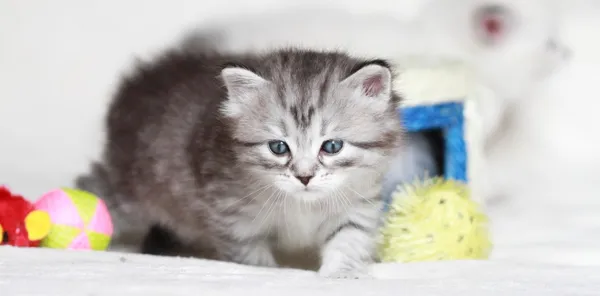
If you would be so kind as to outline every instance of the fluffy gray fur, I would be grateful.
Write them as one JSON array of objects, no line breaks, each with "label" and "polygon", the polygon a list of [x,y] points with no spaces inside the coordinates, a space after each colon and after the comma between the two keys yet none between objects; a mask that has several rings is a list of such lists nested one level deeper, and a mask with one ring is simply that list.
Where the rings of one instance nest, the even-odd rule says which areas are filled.
[{"label": "fluffy gray fur", "polygon": [[[287,50],[252,56],[209,54],[195,50],[172,50],[157,60],[139,65],[134,74],[124,78],[109,109],[107,120],[107,141],[102,160],[93,164],[91,173],[80,176],[76,182],[80,188],[94,192],[106,200],[115,219],[117,241],[133,240],[137,244],[152,229],[159,227],[172,235],[166,235],[178,243],[149,253],[193,256],[263,266],[279,266],[275,254],[305,254],[307,250],[316,250],[320,263],[319,274],[326,277],[354,277],[366,275],[366,265],[374,260],[375,235],[380,219],[382,201],[379,194],[383,176],[400,143],[402,133],[397,108],[400,99],[392,90],[393,73],[385,62],[357,60],[341,53]],[[338,153],[329,154],[321,150],[322,143],[330,139],[343,140],[343,147]],[[270,151],[268,143],[274,140],[286,141],[290,153],[276,155]],[[300,180],[305,176],[313,176],[305,186]],[[158,235],[157,240],[167,240],[165,236]]]}]

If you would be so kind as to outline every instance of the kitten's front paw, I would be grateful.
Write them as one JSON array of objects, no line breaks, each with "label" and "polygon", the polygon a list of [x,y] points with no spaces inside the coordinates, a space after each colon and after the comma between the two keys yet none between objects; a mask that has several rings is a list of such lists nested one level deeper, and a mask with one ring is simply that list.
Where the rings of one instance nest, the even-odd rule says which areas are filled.
[{"label": "kitten's front paw", "polygon": [[333,279],[367,279],[372,277],[368,272],[367,268],[353,269],[330,269],[326,267],[322,267],[319,271],[319,276],[326,278]]},{"label": "kitten's front paw", "polygon": [[277,263],[269,246],[266,242],[262,241],[255,242],[247,242],[243,244],[240,248],[236,250],[238,255],[232,260],[243,264],[249,265],[268,267],[277,267]]}]

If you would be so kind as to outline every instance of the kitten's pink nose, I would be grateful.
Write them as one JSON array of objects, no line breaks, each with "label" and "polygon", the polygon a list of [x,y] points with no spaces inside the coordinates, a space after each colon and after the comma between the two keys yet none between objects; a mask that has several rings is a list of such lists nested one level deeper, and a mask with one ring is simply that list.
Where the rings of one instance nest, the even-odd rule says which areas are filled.
[{"label": "kitten's pink nose", "polygon": [[313,179],[313,176],[311,175],[309,176],[296,176],[296,177],[302,184],[307,185],[309,182],[312,177]]}]

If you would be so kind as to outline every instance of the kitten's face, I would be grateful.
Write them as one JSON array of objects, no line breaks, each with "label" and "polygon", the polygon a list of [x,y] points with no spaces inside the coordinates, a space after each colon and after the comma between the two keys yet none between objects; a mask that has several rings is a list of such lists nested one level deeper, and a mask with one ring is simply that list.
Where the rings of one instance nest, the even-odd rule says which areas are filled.
[{"label": "kitten's face", "polygon": [[[222,71],[229,93],[229,99],[223,108],[224,114],[235,121],[234,137],[238,142],[237,157],[243,165],[262,180],[287,194],[287,198],[296,198],[305,201],[314,201],[326,198],[360,198],[355,191],[362,186],[373,186],[380,175],[387,159],[397,145],[400,129],[399,121],[391,95],[391,75],[388,68],[377,64],[371,64],[364,67],[347,77],[335,71],[300,77],[268,80],[242,68],[229,68]],[[284,74],[287,69],[280,69]]]}]

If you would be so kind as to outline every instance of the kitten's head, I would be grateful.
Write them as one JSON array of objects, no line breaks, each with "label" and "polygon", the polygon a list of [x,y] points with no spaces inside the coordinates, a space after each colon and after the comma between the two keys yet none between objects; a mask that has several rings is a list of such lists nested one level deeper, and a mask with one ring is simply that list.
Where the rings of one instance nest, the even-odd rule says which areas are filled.
[{"label": "kitten's head", "polygon": [[305,51],[283,51],[250,61],[244,66],[228,66],[222,70],[221,75],[227,89],[228,97],[222,107],[222,113],[231,124],[236,154],[240,164],[256,177],[295,198],[307,201],[320,200],[340,191],[355,190],[361,186],[373,186],[385,169],[386,161],[398,145],[401,130],[397,109],[399,97],[394,94],[392,88],[393,75],[388,65],[382,61],[364,62],[356,61],[342,54]]}]

